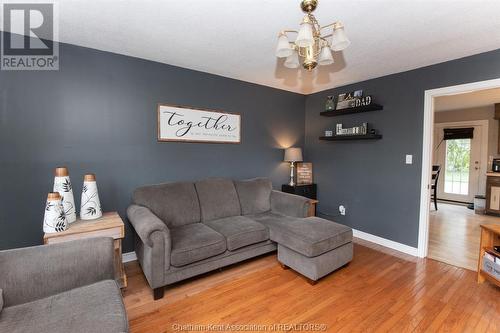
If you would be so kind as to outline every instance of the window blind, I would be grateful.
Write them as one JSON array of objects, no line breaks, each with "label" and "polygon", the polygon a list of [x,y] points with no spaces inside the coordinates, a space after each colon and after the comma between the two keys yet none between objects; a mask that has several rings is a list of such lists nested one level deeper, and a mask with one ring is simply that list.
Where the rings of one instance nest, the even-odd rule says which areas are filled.
[{"label": "window blind", "polygon": [[465,139],[472,139],[473,137],[473,133],[474,129],[475,128],[472,127],[468,128],[445,128],[444,131],[444,135],[443,140]]}]

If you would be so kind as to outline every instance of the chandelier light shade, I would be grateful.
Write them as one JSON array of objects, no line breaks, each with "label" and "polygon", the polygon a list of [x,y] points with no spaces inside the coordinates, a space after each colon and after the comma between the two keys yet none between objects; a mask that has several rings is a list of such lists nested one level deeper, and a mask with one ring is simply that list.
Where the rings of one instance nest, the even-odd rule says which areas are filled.
[{"label": "chandelier light shade", "polygon": [[296,39],[295,44],[299,47],[309,47],[313,45],[314,44],[313,29],[313,28],[309,20],[308,16],[305,16],[303,22],[301,23],[297,38]]},{"label": "chandelier light shade", "polygon": [[285,34],[281,34],[278,40],[278,44],[276,50],[276,57],[281,58],[285,58],[291,55],[294,51],[292,47],[290,45],[288,38]]},{"label": "chandelier light shade", "polygon": [[[286,68],[298,68],[302,60],[302,67],[311,72],[318,65],[325,66],[335,63],[331,51],[341,51],[347,48],[351,44],[345,33],[343,24],[340,22],[335,22],[321,27],[312,12],[316,9],[319,0],[302,0],[300,4],[302,11],[306,13],[300,25],[299,30],[284,30],[279,33],[276,54],[277,57],[286,57],[284,64]],[[290,43],[289,36],[296,33],[295,41]]]},{"label": "chandelier light shade", "polygon": [[330,48],[326,45],[322,47],[321,52],[319,56],[318,64],[322,66],[329,65],[334,63],[334,61]]},{"label": "chandelier light shade", "polygon": [[298,68],[300,65],[299,56],[297,51],[295,50],[293,50],[291,55],[287,57],[284,63],[285,67],[289,68],[294,69]]},{"label": "chandelier light shade", "polygon": [[343,25],[339,23],[336,23],[334,27],[332,39],[332,44],[331,46],[332,50],[337,51],[341,51],[347,48],[350,44],[350,42],[345,33]]}]

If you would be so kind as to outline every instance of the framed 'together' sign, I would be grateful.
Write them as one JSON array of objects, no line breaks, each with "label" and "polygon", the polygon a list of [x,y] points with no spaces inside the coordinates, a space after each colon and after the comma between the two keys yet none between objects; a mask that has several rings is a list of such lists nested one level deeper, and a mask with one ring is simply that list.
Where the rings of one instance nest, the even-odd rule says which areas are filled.
[{"label": "framed 'together' sign", "polygon": [[158,141],[173,142],[195,142],[218,143],[241,143],[241,116],[237,114],[226,113],[219,111],[181,106],[163,104],[159,104],[157,109],[158,115]]}]

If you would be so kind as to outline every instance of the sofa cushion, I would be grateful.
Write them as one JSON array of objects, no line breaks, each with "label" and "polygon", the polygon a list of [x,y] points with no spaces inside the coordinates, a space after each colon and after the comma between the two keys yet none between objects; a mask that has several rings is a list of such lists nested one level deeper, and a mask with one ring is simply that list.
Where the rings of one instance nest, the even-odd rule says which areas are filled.
[{"label": "sofa cushion", "polygon": [[200,208],[198,198],[194,184],[190,182],[176,182],[140,187],[134,191],[133,198],[134,203],[148,208],[157,216],[170,227],[178,226],[200,222]]},{"label": "sofa cushion", "polygon": [[242,215],[255,214],[266,212],[271,210],[271,199],[272,184],[270,180],[263,178],[256,178],[247,180],[235,181],[234,182],[239,199],[240,202]]},{"label": "sofa cushion", "polygon": [[245,216],[269,227],[271,225],[274,223],[280,223],[278,222],[282,220],[285,221],[291,219],[295,218],[294,217],[290,217],[276,212],[273,212],[269,211],[271,212],[267,212],[256,214],[250,214]]},{"label": "sofa cushion", "polygon": [[104,280],[93,284],[71,290],[27,303],[3,308],[0,319],[0,332],[19,333],[32,332],[71,333],[84,332],[103,333],[128,331],[128,322],[120,291],[115,280]]},{"label": "sofa cushion", "polygon": [[220,178],[212,178],[196,182],[195,184],[199,199],[201,208],[201,221],[208,221],[226,217],[241,215],[241,209],[236,190],[232,180]]},{"label": "sofa cushion", "polygon": [[192,224],[176,227],[170,230],[172,243],[171,258],[171,264],[174,266],[179,267],[201,260],[220,254],[226,251],[226,242],[224,236],[205,225],[201,223]]},{"label": "sofa cushion", "polygon": [[265,241],[269,239],[269,233],[268,228],[260,223],[243,216],[235,216],[206,222],[204,223],[221,234],[226,238],[227,246],[228,250],[232,251],[245,246]]},{"label": "sofa cushion", "polygon": [[275,213],[265,213],[247,217],[249,217],[269,227],[270,231],[270,239],[276,242],[300,253],[308,257],[314,257],[341,246],[352,241],[352,229],[346,226],[324,219],[316,217],[300,218],[289,217]]}]

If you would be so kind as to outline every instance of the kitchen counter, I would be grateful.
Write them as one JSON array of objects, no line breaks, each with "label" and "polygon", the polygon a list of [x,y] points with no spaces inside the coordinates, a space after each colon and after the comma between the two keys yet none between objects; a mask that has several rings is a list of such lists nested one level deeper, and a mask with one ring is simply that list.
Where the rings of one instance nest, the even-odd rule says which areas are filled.
[{"label": "kitchen counter", "polygon": [[500,172],[488,172],[485,174],[489,177],[500,177]]}]

